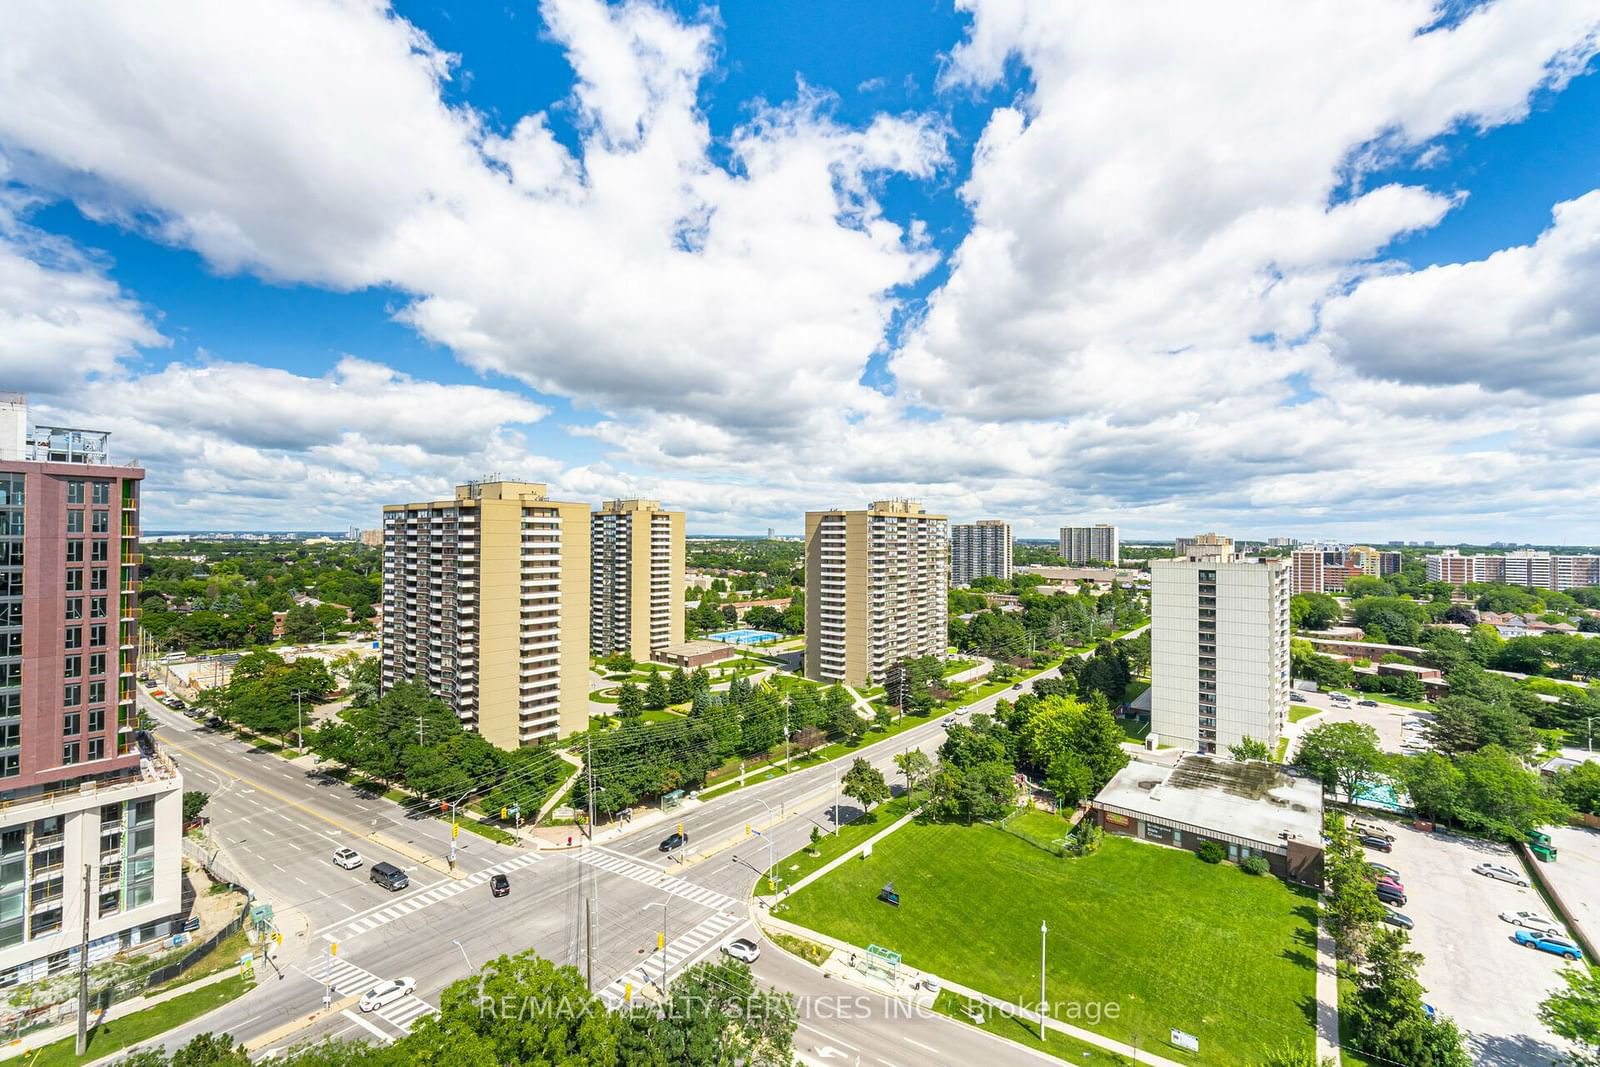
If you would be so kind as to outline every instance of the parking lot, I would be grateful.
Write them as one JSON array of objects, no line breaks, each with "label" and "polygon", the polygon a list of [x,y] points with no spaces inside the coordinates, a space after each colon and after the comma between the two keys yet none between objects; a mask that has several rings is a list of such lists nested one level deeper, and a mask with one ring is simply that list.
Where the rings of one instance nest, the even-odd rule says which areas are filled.
[{"label": "parking lot", "polygon": [[1296,702],[1291,704],[1291,710],[1309,708],[1319,709],[1319,714],[1289,724],[1288,733],[1291,738],[1290,753],[1294,751],[1300,733],[1321,724],[1331,722],[1356,722],[1372,726],[1377,732],[1380,746],[1385,752],[1402,752],[1403,724],[1407,719],[1430,719],[1431,713],[1379,702],[1376,707],[1362,707],[1357,702],[1358,698],[1340,702],[1321,692],[1300,692],[1306,699],[1304,703]]},{"label": "parking lot", "polygon": [[1558,850],[1557,862],[1542,865],[1541,871],[1575,916],[1578,923],[1591,942],[1600,942],[1600,831],[1583,827],[1568,826],[1548,829]]},{"label": "parking lot", "polygon": [[1466,1034],[1475,1064],[1547,1065],[1558,1058],[1565,1044],[1541,1025],[1536,1017],[1540,1001],[1560,984],[1557,972],[1568,963],[1559,956],[1521,946],[1512,941],[1515,927],[1499,919],[1500,912],[1524,910],[1550,914],[1538,891],[1473,874],[1471,868],[1487,860],[1526,874],[1518,858],[1503,845],[1443,833],[1429,834],[1397,822],[1391,824],[1396,838],[1391,855],[1369,851],[1369,858],[1398,869],[1409,901],[1401,910],[1415,921],[1410,939],[1425,960],[1420,973],[1425,1001],[1455,1021]]}]

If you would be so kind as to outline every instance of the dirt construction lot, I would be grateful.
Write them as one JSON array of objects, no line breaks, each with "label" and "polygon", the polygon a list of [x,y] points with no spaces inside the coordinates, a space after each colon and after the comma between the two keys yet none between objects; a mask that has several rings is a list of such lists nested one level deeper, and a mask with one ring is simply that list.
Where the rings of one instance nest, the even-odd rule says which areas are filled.
[{"label": "dirt construction lot", "polygon": [[1368,851],[1369,858],[1398,869],[1409,901],[1401,910],[1413,919],[1412,944],[1426,958],[1421,970],[1425,1001],[1456,1021],[1467,1036],[1475,1065],[1546,1065],[1559,1058],[1566,1044],[1543,1027],[1536,1018],[1539,1002],[1560,984],[1557,972],[1568,963],[1558,956],[1517,945],[1512,939],[1515,928],[1497,917],[1504,911],[1550,912],[1537,891],[1473,874],[1471,868],[1487,860],[1526,874],[1518,858],[1506,846],[1444,833],[1426,833],[1401,823],[1391,823],[1396,838],[1391,855]]}]

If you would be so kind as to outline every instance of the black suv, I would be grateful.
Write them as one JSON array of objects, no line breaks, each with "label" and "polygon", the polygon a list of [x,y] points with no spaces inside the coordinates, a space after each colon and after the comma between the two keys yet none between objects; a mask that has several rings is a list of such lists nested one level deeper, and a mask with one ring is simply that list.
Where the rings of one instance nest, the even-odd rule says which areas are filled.
[{"label": "black suv", "polygon": [[508,876],[503,873],[499,873],[492,876],[489,883],[493,897],[500,897],[509,895],[510,887]]},{"label": "black suv", "polygon": [[659,846],[659,851],[664,852],[669,852],[682,847],[686,845],[688,841],[687,835],[675,832],[662,841]]}]

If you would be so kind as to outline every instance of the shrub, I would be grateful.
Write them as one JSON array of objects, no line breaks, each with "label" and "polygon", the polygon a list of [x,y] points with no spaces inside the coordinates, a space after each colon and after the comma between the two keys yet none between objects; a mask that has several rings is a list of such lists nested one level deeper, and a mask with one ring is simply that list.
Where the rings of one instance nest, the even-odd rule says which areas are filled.
[{"label": "shrub", "polygon": [[1252,855],[1240,862],[1239,867],[1243,872],[1253,875],[1260,875],[1268,873],[1270,869],[1270,865],[1264,857]]},{"label": "shrub", "polygon": [[1200,845],[1196,852],[1199,859],[1210,864],[1219,864],[1226,856],[1226,850],[1222,844],[1212,841],[1207,841]]}]

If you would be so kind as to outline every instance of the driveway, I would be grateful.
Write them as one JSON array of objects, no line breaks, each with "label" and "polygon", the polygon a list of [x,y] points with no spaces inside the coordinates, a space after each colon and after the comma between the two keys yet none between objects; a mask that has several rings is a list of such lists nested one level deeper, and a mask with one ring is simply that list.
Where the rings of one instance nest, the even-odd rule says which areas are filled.
[{"label": "driveway", "polygon": [[1578,924],[1591,943],[1600,943],[1600,830],[1574,826],[1548,828],[1558,851],[1557,862],[1541,864],[1541,872],[1575,916]]},{"label": "driveway", "polygon": [[1550,911],[1536,891],[1476,875],[1470,869],[1485,860],[1521,871],[1521,863],[1507,846],[1443,833],[1425,833],[1398,822],[1390,824],[1396,837],[1392,855],[1369,852],[1369,858],[1397,868],[1409,899],[1403,911],[1416,922],[1410,936],[1414,947],[1425,956],[1419,975],[1425,989],[1424,1000],[1455,1021],[1467,1036],[1474,1064],[1546,1066],[1559,1058],[1565,1043],[1537,1022],[1538,1003],[1561,984],[1557,972],[1567,963],[1559,957],[1517,945],[1512,939],[1515,928],[1497,918],[1502,911]]},{"label": "driveway", "polygon": [[1431,719],[1431,713],[1381,702],[1375,707],[1363,707],[1358,705],[1355,699],[1345,702],[1337,702],[1324,692],[1297,692],[1308,699],[1303,703],[1290,703],[1291,713],[1308,708],[1316,708],[1320,713],[1288,724],[1286,734],[1290,739],[1289,754],[1294,754],[1300,734],[1323,723],[1334,722],[1357,722],[1372,726],[1378,734],[1380,749],[1396,753],[1402,752],[1402,724],[1407,718]]}]

